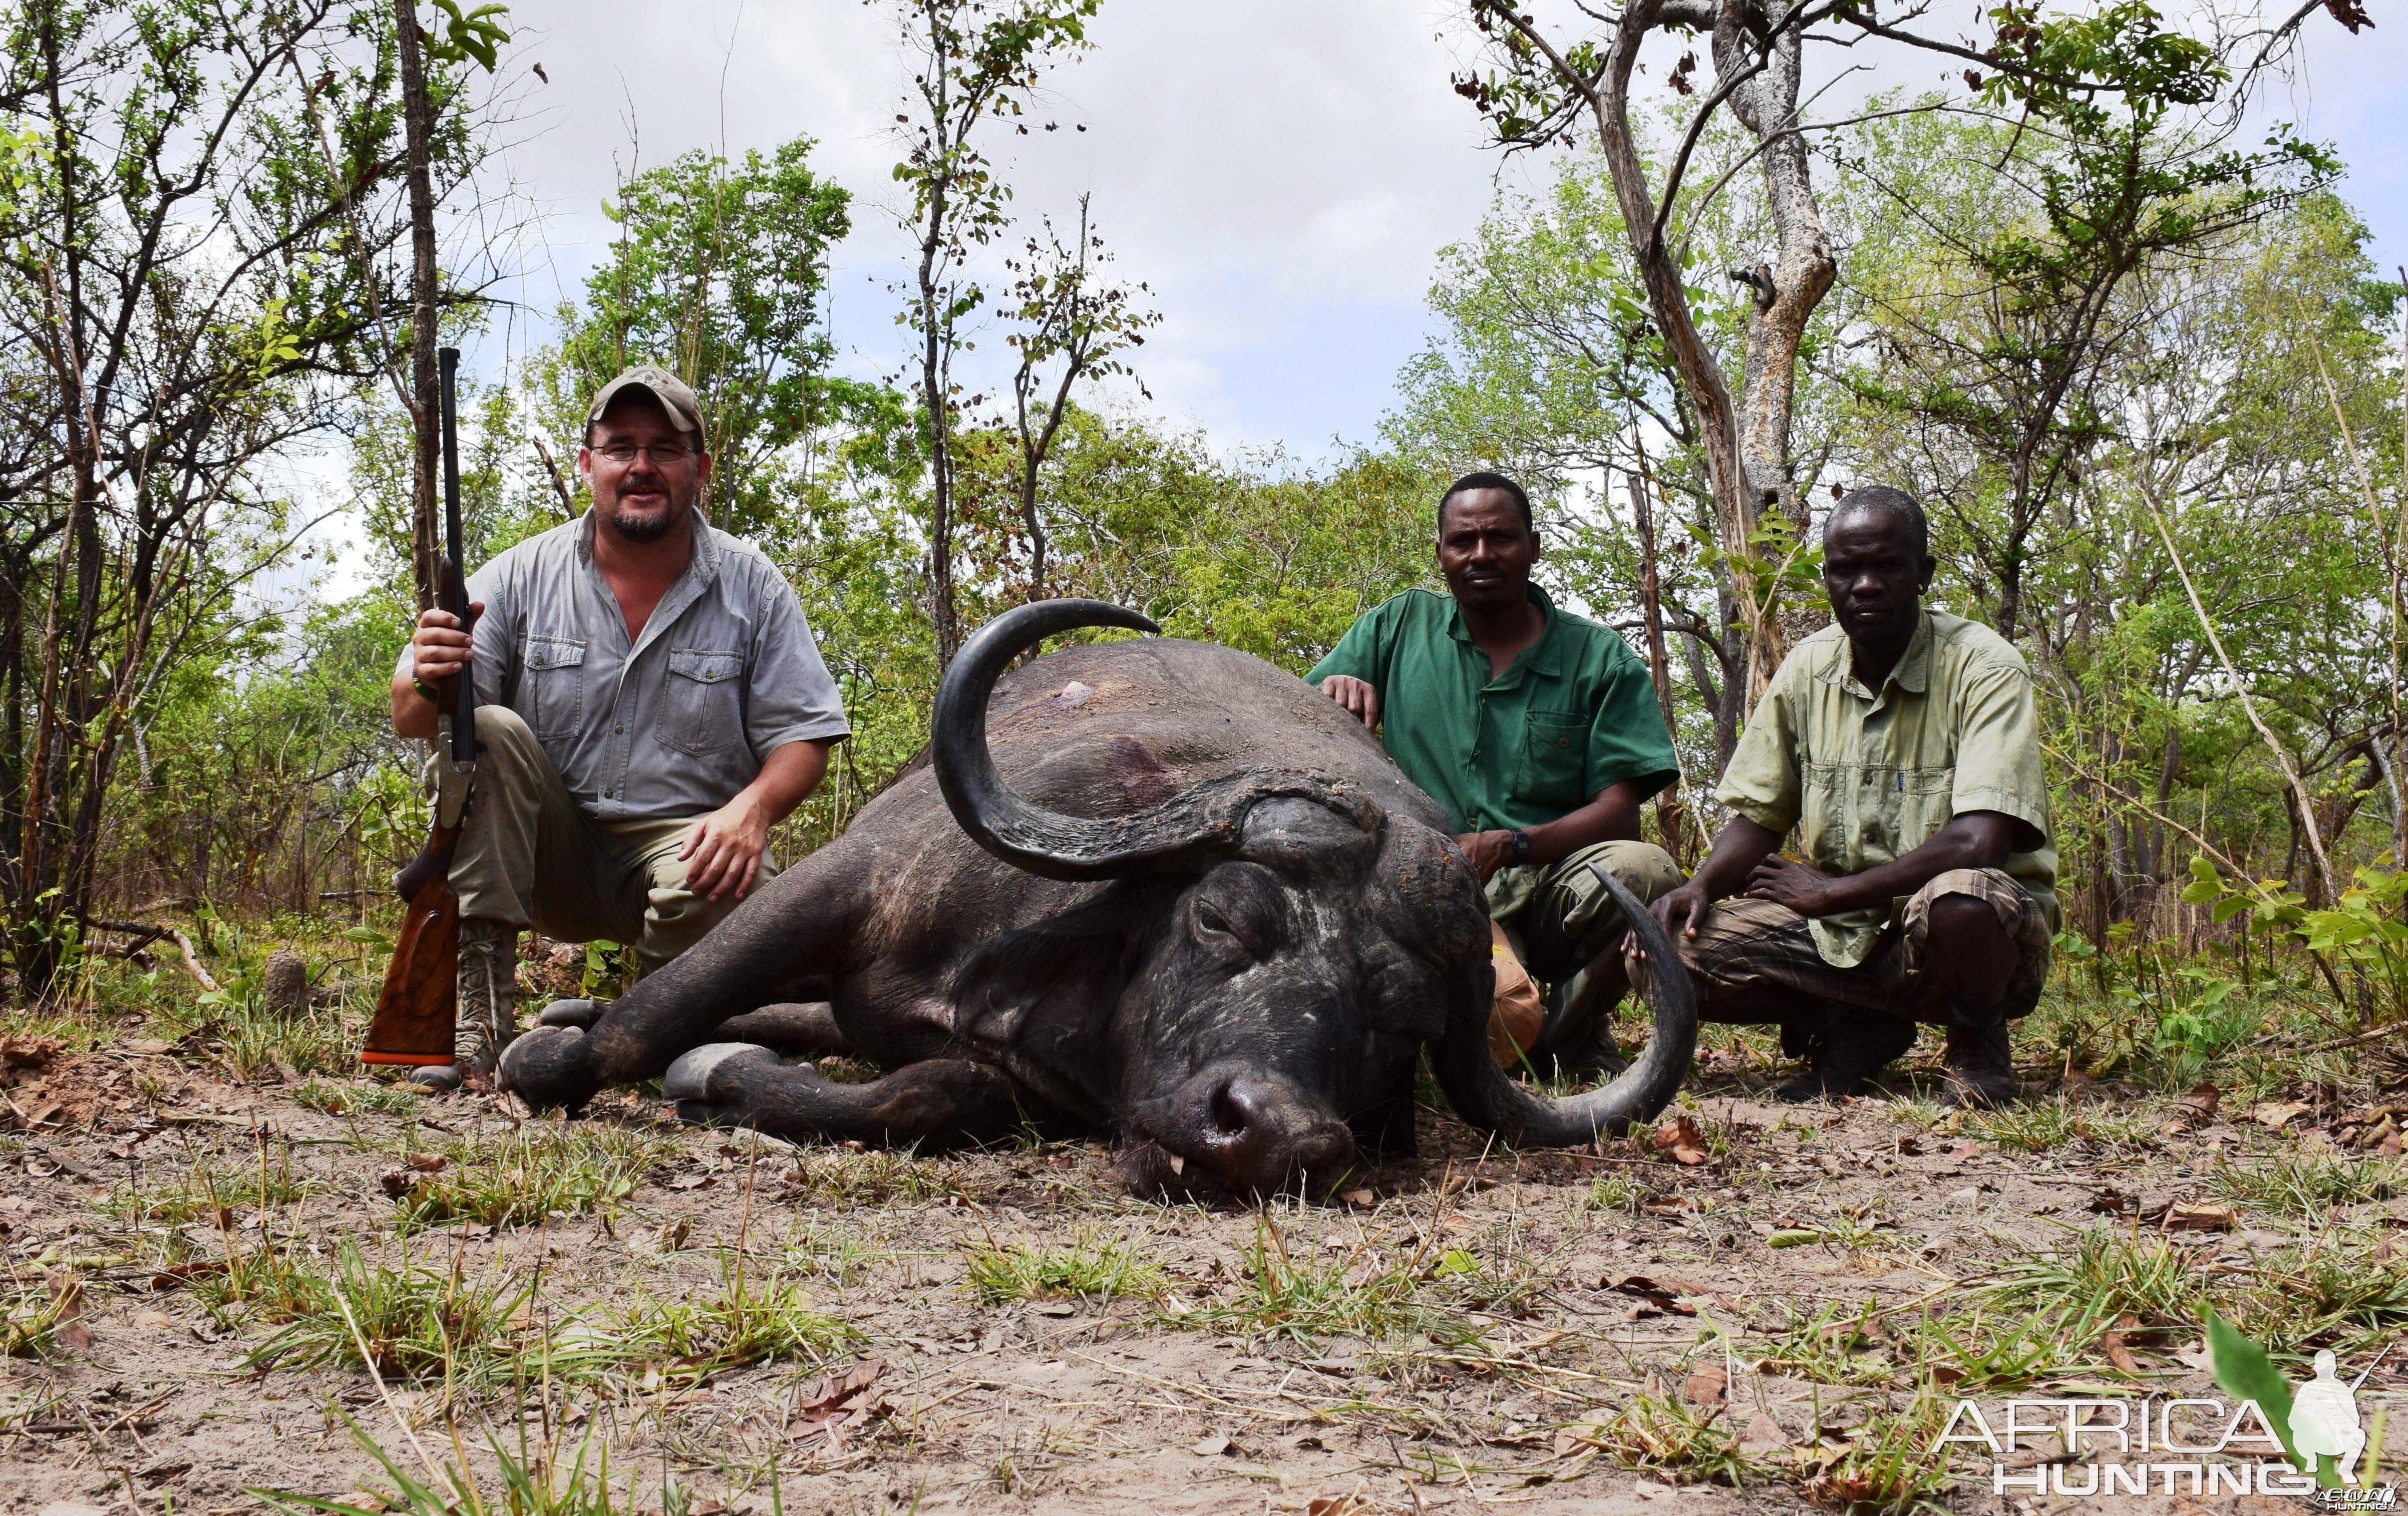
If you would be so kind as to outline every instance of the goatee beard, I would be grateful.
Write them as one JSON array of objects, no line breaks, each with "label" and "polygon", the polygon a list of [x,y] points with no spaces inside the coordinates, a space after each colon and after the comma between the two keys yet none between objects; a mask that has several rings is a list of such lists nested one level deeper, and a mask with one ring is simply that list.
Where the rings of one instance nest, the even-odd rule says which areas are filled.
[{"label": "goatee beard", "polygon": [[677,508],[672,505],[659,511],[657,516],[636,513],[614,506],[608,514],[609,522],[615,533],[625,540],[638,543],[652,542],[667,535],[679,516]]}]

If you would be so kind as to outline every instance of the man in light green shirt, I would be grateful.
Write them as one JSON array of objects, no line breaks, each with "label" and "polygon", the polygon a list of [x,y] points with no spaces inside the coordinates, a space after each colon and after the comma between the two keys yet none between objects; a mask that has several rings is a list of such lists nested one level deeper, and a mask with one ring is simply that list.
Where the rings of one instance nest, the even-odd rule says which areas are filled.
[{"label": "man in light green shirt", "polygon": [[1369,726],[1383,729],[1383,747],[1404,774],[1454,813],[1460,845],[1486,884],[1492,918],[1504,923],[1532,975],[1556,987],[1532,1043],[1517,1032],[1512,1040],[1535,1055],[1574,1067],[1615,1061],[1603,1016],[1627,987],[1619,948],[1627,927],[1599,879],[1611,873],[1641,900],[1653,900],[1680,881],[1677,868],[1664,851],[1638,840],[1641,805],[1679,777],[1678,765],[1645,667],[1612,629],[1560,609],[1529,578],[1541,548],[1526,493],[1503,476],[1480,472],[1455,481],[1439,506],[1438,561],[1451,594],[1409,590],[1365,613],[1307,678]]},{"label": "man in light green shirt", "polygon": [[[1811,1069],[1781,1091],[1793,1100],[1853,1094],[1913,1043],[1918,1020],[1944,1025],[1951,1103],[1995,1105],[2017,1094],[2005,1024],[2033,1008],[2044,981],[2058,913],[2050,811],[2031,679],[2019,652],[1985,626],[1921,606],[1934,569],[1923,510],[1899,490],[1862,488],[1837,503],[1826,526],[1824,577],[1835,621],[1790,652],[1760,701],[1715,794],[1733,815],[1693,880],[1655,904],[1689,968],[1706,1021],[1783,1025],[1784,1050],[1808,1055]],[[1803,863],[1778,851],[1794,827]]]}]

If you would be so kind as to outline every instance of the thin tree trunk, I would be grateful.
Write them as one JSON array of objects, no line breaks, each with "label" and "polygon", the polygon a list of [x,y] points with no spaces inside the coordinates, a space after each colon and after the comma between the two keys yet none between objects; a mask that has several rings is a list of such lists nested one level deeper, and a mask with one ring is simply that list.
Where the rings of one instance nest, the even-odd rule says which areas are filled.
[{"label": "thin tree trunk", "polygon": [[[1739,406],[1742,464],[1755,509],[1778,508],[1801,536],[1808,527],[1807,512],[1791,470],[1790,443],[1798,355],[1811,315],[1836,280],[1837,265],[1812,187],[1807,145],[1796,131],[1802,38],[1798,27],[1782,25],[1791,7],[1768,7],[1765,21],[1778,29],[1761,71],[1731,92],[1733,113],[1759,143],[1768,202],[1779,239],[1776,263],[1742,278],[1752,295]],[[1753,66],[1754,40],[1742,26],[1736,7],[1719,11],[1713,43],[1718,76],[1734,78]]]},{"label": "thin tree trunk", "polygon": [[2246,683],[2228,655],[2213,621],[2208,615],[2165,520],[2152,500],[2144,502],[2184,588],[2188,601],[2218,661],[2228,676],[2250,722],[2266,744],[2284,775],[2291,794],[2297,824],[2300,827],[2317,870],[2317,890],[2301,893],[2329,896],[2338,886],[2338,879],[2316,827],[2313,800],[2289,754],[2261,716]]},{"label": "thin tree trunk", "polygon": [[409,408],[413,434],[412,474],[412,562],[417,605],[422,611],[436,604],[438,558],[437,462],[439,426],[437,358],[439,290],[431,162],[434,116],[414,0],[393,0],[399,56],[412,257]]},{"label": "thin tree trunk", "polygon": [[[1627,480],[1640,548],[1641,605],[1650,676],[1668,734],[1677,732],[1661,607],[1657,555],[1649,494],[1643,474],[1645,465],[1642,452],[1641,469],[1627,474]],[[1657,822],[1666,847],[1685,867],[1688,852],[1683,787],[1678,780],[1658,796]]]}]

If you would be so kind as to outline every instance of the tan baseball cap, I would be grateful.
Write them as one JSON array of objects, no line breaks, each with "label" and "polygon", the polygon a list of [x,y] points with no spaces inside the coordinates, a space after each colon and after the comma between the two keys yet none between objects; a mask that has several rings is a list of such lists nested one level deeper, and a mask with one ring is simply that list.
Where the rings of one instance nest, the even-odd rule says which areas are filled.
[{"label": "tan baseball cap", "polygon": [[588,413],[588,427],[600,421],[612,402],[629,389],[646,392],[660,403],[674,425],[692,438],[698,449],[705,446],[699,399],[689,386],[663,368],[651,365],[638,365],[624,371],[598,390]]}]

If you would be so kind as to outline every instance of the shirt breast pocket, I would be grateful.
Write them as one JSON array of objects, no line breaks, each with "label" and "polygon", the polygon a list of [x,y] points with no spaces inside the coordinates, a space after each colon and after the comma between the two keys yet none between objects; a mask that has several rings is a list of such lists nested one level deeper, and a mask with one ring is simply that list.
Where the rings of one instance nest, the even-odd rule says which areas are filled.
[{"label": "shirt breast pocket", "polygon": [[741,739],[741,654],[732,651],[672,648],[668,653],[665,705],[656,730],[660,741],[677,750],[695,754],[717,753]]},{"label": "shirt breast pocket", "polygon": [[1899,787],[1894,797],[1898,806],[1899,849],[1900,854],[1923,844],[1947,825],[1954,816],[1955,769],[1951,765],[1902,768],[1893,782]]},{"label": "shirt breast pocket", "polygon": [[547,635],[529,635],[523,648],[520,712],[537,737],[556,737],[573,733],[580,723],[587,644],[583,638]]},{"label": "shirt breast pocket", "polygon": [[1516,797],[1534,805],[1569,809],[1585,803],[1584,782],[1589,718],[1580,713],[1532,711],[1526,715],[1523,747],[1514,787]]}]

